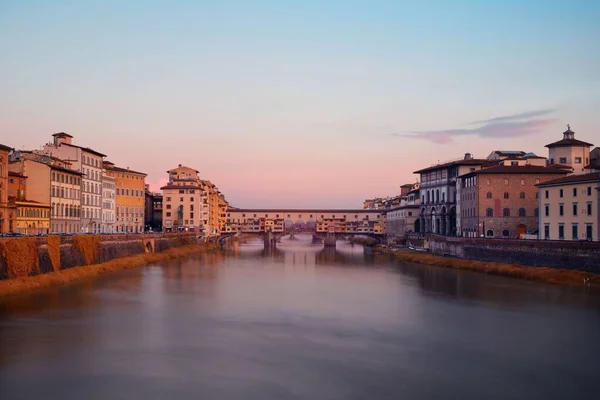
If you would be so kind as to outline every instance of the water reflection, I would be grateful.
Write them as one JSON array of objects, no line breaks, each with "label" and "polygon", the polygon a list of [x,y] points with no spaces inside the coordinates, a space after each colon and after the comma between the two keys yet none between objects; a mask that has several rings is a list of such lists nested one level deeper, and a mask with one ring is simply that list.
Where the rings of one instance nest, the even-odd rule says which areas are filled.
[{"label": "water reflection", "polygon": [[251,242],[223,251],[121,272],[69,287],[57,288],[4,303],[0,312],[0,398],[189,398],[239,399],[458,398],[464,399],[499,398],[594,398],[597,359],[600,354],[597,338],[600,333],[600,295],[577,288],[563,288],[474,273],[396,262],[386,257],[364,254],[362,247],[341,242],[333,249],[303,239],[283,242],[267,252],[260,242]]}]

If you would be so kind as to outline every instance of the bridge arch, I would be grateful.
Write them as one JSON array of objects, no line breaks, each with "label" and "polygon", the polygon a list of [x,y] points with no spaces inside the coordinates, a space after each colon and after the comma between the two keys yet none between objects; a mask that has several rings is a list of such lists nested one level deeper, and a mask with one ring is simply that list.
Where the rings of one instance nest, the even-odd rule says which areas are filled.
[{"label": "bridge arch", "polygon": [[316,231],[316,228],[317,222],[311,219],[307,221],[305,225],[305,229],[308,231]]}]

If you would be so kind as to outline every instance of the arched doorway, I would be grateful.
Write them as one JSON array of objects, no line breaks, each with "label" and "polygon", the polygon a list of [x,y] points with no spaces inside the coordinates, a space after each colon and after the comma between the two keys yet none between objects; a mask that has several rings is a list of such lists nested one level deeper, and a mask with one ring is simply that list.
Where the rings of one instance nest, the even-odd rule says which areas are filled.
[{"label": "arched doorway", "polygon": [[416,219],[414,223],[414,231],[415,233],[419,233],[420,231],[420,219]]},{"label": "arched doorway", "polygon": [[525,225],[523,224],[519,224],[517,228],[517,238],[521,239],[521,235],[525,234],[527,233],[527,229]]},{"label": "arched doorway", "polygon": [[447,229],[447,221],[446,208],[444,205],[441,210],[440,220],[441,222],[441,228],[439,233],[443,234],[441,235],[446,235],[448,234]]}]

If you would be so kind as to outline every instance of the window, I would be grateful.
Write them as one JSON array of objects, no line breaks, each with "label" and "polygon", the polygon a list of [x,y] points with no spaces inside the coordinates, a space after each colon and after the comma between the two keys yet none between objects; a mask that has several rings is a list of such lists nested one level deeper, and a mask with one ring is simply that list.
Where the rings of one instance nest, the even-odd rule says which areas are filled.
[{"label": "window", "polygon": [[505,185],[509,185],[509,180],[507,179],[505,179],[504,182]]},{"label": "window", "polygon": [[511,166],[517,166],[519,165],[518,161],[511,161]]},{"label": "window", "polygon": [[509,194],[510,193],[506,192],[504,194],[504,199],[509,199]]},{"label": "window", "polygon": [[586,224],[586,239],[588,240],[592,240],[593,236],[593,231],[592,224]]},{"label": "window", "polygon": [[567,162],[567,158],[565,157],[560,157],[559,159],[559,163],[562,164],[566,164]]},{"label": "window", "polygon": [[520,199],[525,199],[525,193],[524,192],[520,192]]},{"label": "window", "polygon": [[166,201],[168,202],[171,201],[171,197],[166,197]]},{"label": "window", "polygon": [[486,183],[488,186],[491,185],[491,181],[492,180],[488,179],[487,178]]},{"label": "window", "polygon": [[565,225],[561,224],[559,226],[559,239],[564,239],[564,226]]},{"label": "window", "polygon": [[525,185],[525,180],[523,179],[522,178],[520,182],[521,186]]},{"label": "window", "polygon": [[559,204],[559,216],[563,216],[564,214],[564,206],[563,204]]},{"label": "window", "polygon": [[524,217],[526,216],[526,212],[525,208],[520,208],[518,212],[519,213],[519,217]]},{"label": "window", "polygon": [[550,235],[550,228],[548,224],[545,224],[544,229],[544,237],[545,239],[549,239]]},{"label": "window", "polygon": [[588,202],[587,205],[587,216],[592,215],[592,203]]},{"label": "window", "polygon": [[182,197],[180,197],[180,202],[183,202],[184,200],[184,198]]},{"label": "window", "polygon": [[491,208],[487,208],[486,212],[486,216],[489,217],[493,217],[493,209]]},{"label": "window", "polygon": [[577,188],[573,188],[573,197],[577,197]]},{"label": "window", "polygon": [[562,198],[563,198],[564,192],[563,194],[563,189],[560,189],[559,192],[559,197]]},{"label": "window", "polygon": [[505,237],[509,237],[510,233],[509,234],[509,230],[503,230],[502,232],[502,236]]},{"label": "window", "polygon": [[578,215],[577,210],[577,203],[573,203],[572,207],[573,209],[573,216],[577,216]]},{"label": "window", "polygon": [[503,211],[503,216],[506,217],[510,217],[510,209],[508,208],[504,208]]},{"label": "window", "polygon": [[539,192],[536,192],[535,194],[535,198],[538,199],[539,199]]},{"label": "window", "polygon": [[166,209],[169,210],[171,209],[171,205],[169,203],[167,206],[166,204]]},{"label": "window", "polygon": [[549,191],[547,190],[545,190],[545,198],[548,199],[549,197]]},{"label": "window", "polygon": [[573,225],[572,223],[572,238],[573,240],[577,240],[578,238],[578,224],[574,223]]},{"label": "window", "polygon": [[539,208],[535,208],[534,213],[535,217],[539,217]]},{"label": "window", "polygon": [[575,163],[577,164],[581,164],[582,162],[582,158],[580,157],[575,157]]},{"label": "window", "polygon": [[592,192],[592,188],[593,187],[589,186],[587,188],[587,195],[590,196],[591,196]]},{"label": "window", "polygon": [[490,199],[492,198],[492,194],[491,192],[487,192],[486,197],[488,198],[486,199]]},{"label": "window", "polygon": [[493,230],[489,229],[491,230],[487,230],[486,235],[486,237],[493,237],[494,235],[494,234]]}]

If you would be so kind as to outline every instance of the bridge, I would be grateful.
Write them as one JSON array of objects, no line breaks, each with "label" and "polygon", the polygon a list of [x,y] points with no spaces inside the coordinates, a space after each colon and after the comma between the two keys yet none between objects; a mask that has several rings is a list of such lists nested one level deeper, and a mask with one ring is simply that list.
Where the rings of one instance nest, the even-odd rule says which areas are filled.
[{"label": "bridge", "polygon": [[361,235],[379,238],[383,238],[385,234],[385,213],[381,210],[355,209],[237,209],[231,208],[227,210],[225,230],[222,234],[226,236],[230,234],[241,233],[256,234],[265,238],[265,246],[271,247],[285,235],[300,232],[313,234],[314,238],[318,240],[323,240],[326,246],[330,245],[340,238],[357,235]]}]

